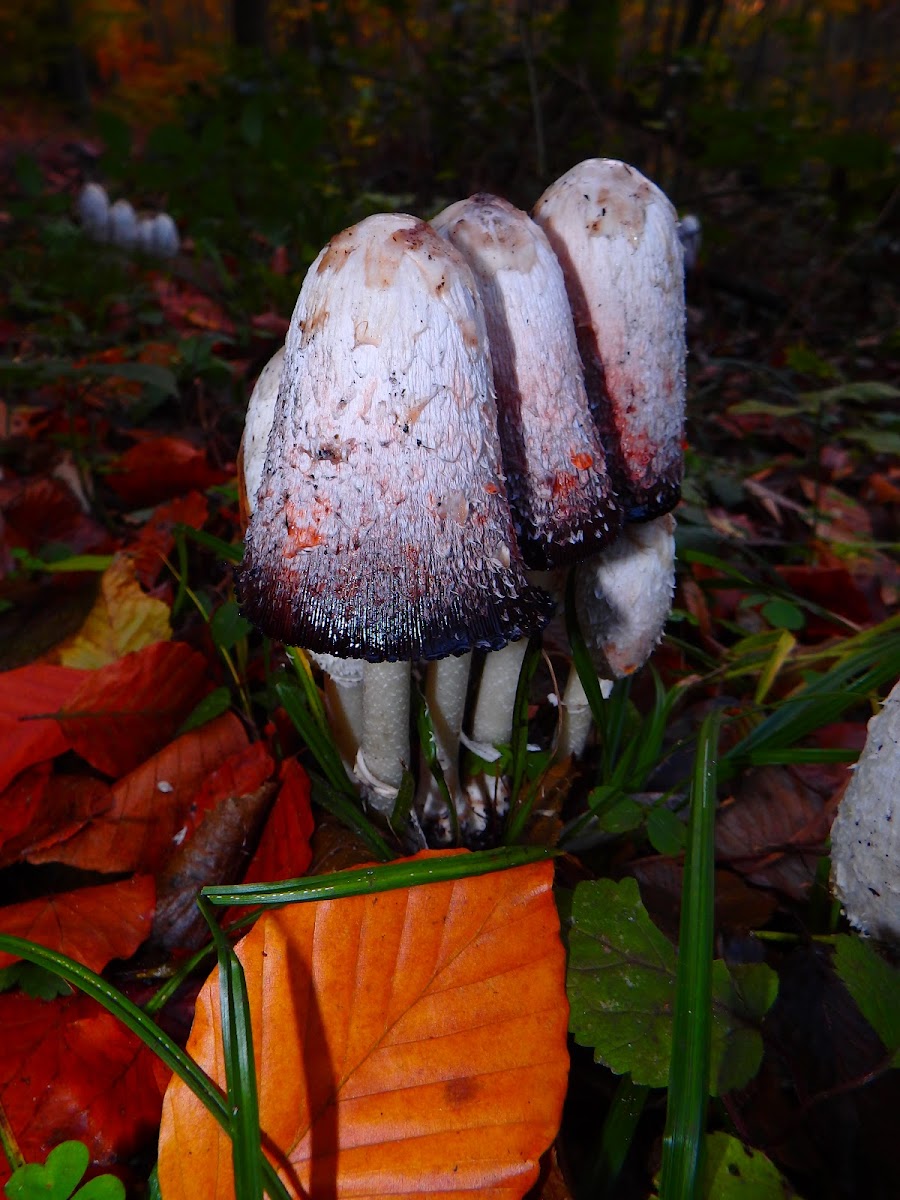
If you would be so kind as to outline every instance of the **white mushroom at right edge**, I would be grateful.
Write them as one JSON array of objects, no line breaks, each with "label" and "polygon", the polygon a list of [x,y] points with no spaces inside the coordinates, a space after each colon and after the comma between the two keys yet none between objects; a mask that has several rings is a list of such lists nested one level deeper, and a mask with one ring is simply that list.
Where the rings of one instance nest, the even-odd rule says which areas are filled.
[{"label": "white mushroom at right edge", "polygon": [[863,934],[900,946],[900,685],[898,681],[888,696],[881,711],[870,720],[865,744],[840,804],[831,832],[832,884],[851,924]]}]

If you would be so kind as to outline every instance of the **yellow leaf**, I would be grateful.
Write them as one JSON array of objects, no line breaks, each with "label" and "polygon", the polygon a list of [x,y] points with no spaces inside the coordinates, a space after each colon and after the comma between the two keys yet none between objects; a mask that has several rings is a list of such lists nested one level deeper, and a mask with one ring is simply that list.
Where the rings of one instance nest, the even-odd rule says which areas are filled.
[{"label": "yellow leaf", "polygon": [[172,635],[168,606],[162,601],[147,595],[136,581],[134,565],[124,555],[117,555],[102,576],[99,595],[80,631],[62,643],[55,656],[60,664],[71,667],[94,669],[110,664],[127,654],[158,642],[170,640]]},{"label": "yellow leaf", "polygon": [[[364,896],[290,905],[264,915],[237,948],[247,979],[264,1146],[291,1196],[362,1200],[415,1198],[519,1200],[538,1177],[538,1160],[557,1132],[567,1080],[567,1017],[563,951],[552,893],[552,864],[544,862],[487,875]],[[175,1078],[166,1093],[160,1138],[159,1183],[165,1200],[231,1200],[234,1196],[230,1140],[189,1089]],[[200,992],[187,1050],[224,1089],[225,1082],[216,972]]]}]

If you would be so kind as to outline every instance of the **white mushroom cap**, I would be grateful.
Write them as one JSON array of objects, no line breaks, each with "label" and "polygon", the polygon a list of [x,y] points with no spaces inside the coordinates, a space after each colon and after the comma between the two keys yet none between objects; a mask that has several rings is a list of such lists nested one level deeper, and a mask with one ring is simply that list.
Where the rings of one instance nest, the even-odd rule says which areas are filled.
[{"label": "white mushroom cap", "polygon": [[611,680],[626,677],[641,667],[659,641],[671,608],[675,579],[675,519],[670,513],[646,523],[626,525],[619,539],[600,555],[579,565],[576,572],[575,603],[581,631],[599,677]]},{"label": "white mushroom cap", "polygon": [[683,258],[675,210],[661,190],[632,167],[614,160],[590,159],[573,168],[547,189],[534,208],[534,217],[546,233],[563,268],[578,335],[588,393],[600,433],[611,457],[610,470],[626,509],[626,520],[644,520],[673,508],[678,499],[683,468],[682,445],[685,402],[685,320]]},{"label": "white mushroom cap", "polygon": [[473,271],[483,301],[497,397],[499,431],[514,523],[524,558],[531,569],[548,569],[591,555],[614,538],[623,520],[606,467],[604,449],[591,415],[563,273],[544,233],[526,214],[501,198],[482,193],[449,206],[431,224],[463,254]]},{"label": "white mushroom cap", "polygon": [[91,237],[99,241],[106,241],[109,234],[108,228],[110,207],[107,193],[101,185],[95,182],[86,183],[80,192],[77,204],[77,212],[81,222]]},{"label": "white mushroom cap", "polygon": [[118,200],[111,207],[109,213],[109,237],[111,242],[122,249],[131,250],[138,244],[138,221],[132,205],[127,200]]},{"label": "white mushroom cap", "polygon": [[244,613],[272,637],[313,650],[374,661],[438,658],[476,648],[494,649],[544,626],[553,602],[527,581],[513,531],[501,468],[491,370],[482,309],[472,274],[458,253],[421,220],[398,214],[373,216],[335,237],[313,263],[300,292],[286,342],[284,368],[264,469],[238,580]]},{"label": "white mushroom cap", "polygon": [[243,488],[242,507],[246,508],[245,521],[256,508],[256,499],[262,477],[270,431],[273,425],[286,348],[281,347],[267,362],[257,379],[249,400],[244,429],[238,457],[239,469],[239,489]]},{"label": "white mushroom cap", "polygon": [[840,804],[831,832],[831,858],[833,887],[852,925],[863,932],[879,939],[900,944],[900,769],[900,685],[899,681],[889,695],[882,710],[869,721],[865,745]]},{"label": "white mushroom cap", "polygon": [[161,258],[171,258],[177,256],[180,246],[180,242],[177,227],[172,217],[166,212],[159,212],[152,220],[152,237],[151,241],[154,255]]}]

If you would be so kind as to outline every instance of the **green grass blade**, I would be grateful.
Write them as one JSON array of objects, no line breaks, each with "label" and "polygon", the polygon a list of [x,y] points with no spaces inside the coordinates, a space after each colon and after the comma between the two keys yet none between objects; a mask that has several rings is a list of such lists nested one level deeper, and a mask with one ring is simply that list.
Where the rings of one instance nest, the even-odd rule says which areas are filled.
[{"label": "green grass blade", "polygon": [[277,696],[333,789],[357,800],[356,792],[345,771],[338,752],[328,731],[324,731],[314,712],[309,710],[307,692],[297,684],[284,679],[274,685]]},{"label": "green grass blade", "polygon": [[375,857],[384,862],[391,860],[396,854],[364,814],[355,799],[350,799],[341,792],[334,789],[327,782],[310,772],[312,801],[336,817],[362,839]]},{"label": "green grass blade", "polygon": [[650,1090],[648,1086],[635,1084],[629,1074],[625,1074],[620,1079],[604,1123],[600,1142],[594,1161],[577,1193],[579,1200],[602,1200],[606,1197],[612,1195],[632,1142]]},{"label": "green grass blade", "polygon": [[575,570],[571,569],[568,575],[565,598],[565,619],[567,635],[569,639],[573,662],[586,695],[595,725],[602,731],[606,722],[605,704],[598,679],[583,637],[578,620],[575,603]]},{"label": "green grass blade", "polygon": [[693,776],[680,927],[671,1059],[659,1200],[690,1200],[699,1195],[709,1085],[714,914],[714,825],[717,777],[716,764],[719,723],[718,711],[708,714],[700,730]]},{"label": "green grass blade", "polygon": [[543,847],[515,846],[448,856],[431,857],[356,869],[323,876],[304,878],[269,884],[204,887],[201,894],[215,905],[272,905],[347,897],[459,879],[524,865],[556,856],[556,852]]},{"label": "green grass blade", "polygon": [[[95,1000],[131,1031],[173,1071],[197,1097],[227,1133],[231,1134],[231,1119],[227,1102],[212,1079],[151,1019],[125,996],[92,971],[66,956],[12,935],[0,934],[0,949],[42,967],[67,982]],[[290,1196],[267,1159],[263,1167],[266,1192],[274,1200],[290,1200]]]},{"label": "green grass blade", "polygon": [[228,1102],[232,1120],[232,1156],[236,1196],[243,1200],[263,1200],[263,1164],[255,1067],[248,997],[242,965],[216,920],[210,905],[201,898],[198,905],[211,930],[218,958],[220,1014]]}]

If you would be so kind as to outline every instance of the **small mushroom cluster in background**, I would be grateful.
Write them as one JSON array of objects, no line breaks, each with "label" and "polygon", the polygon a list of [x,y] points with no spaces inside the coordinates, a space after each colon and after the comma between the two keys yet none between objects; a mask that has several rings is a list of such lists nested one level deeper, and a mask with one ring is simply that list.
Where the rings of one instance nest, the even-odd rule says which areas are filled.
[{"label": "small mushroom cluster in background", "polygon": [[96,241],[111,244],[125,251],[138,251],[155,258],[172,258],[178,254],[180,243],[177,228],[172,217],[166,212],[139,216],[127,200],[121,199],[111,204],[105,189],[95,182],[88,182],[82,189],[77,200],[77,210],[80,221],[88,235]]},{"label": "small mushroom cluster in background", "polygon": [[[640,667],[662,634],[674,587],[674,508],[680,493],[685,386],[684,267],[677,215],[665,195],[634,168],[613,160],[593,159],[580,164],[547,189],[530,216],[498,197],[481,193],[452,205],[429,222],[398,213],[372,216],[333,238],[310,267],[295,307],[285,346],[264,369],[251,396],[241,454],[244,511],[249,523],[237,584],[243,612],[266,634],[307,651],[323,671],[330,717],[345,761],[369,803],[389,817],[406,770],[419,774],[409,841],[444,842],[457,824],[469,845],[484,840],[506,799],[503,779],[462,774],[463,746],[489,761],[511,737],[515,693],[525,647],[557,610],[568,570],[576,569],[576,610],[589,652],[606,687]],[[557,756],[581,755],[591,728],[586,697],[574,668],[560,698]],[[426,700],[443,787],[415,759],[409,734],[413,674]]]}]

